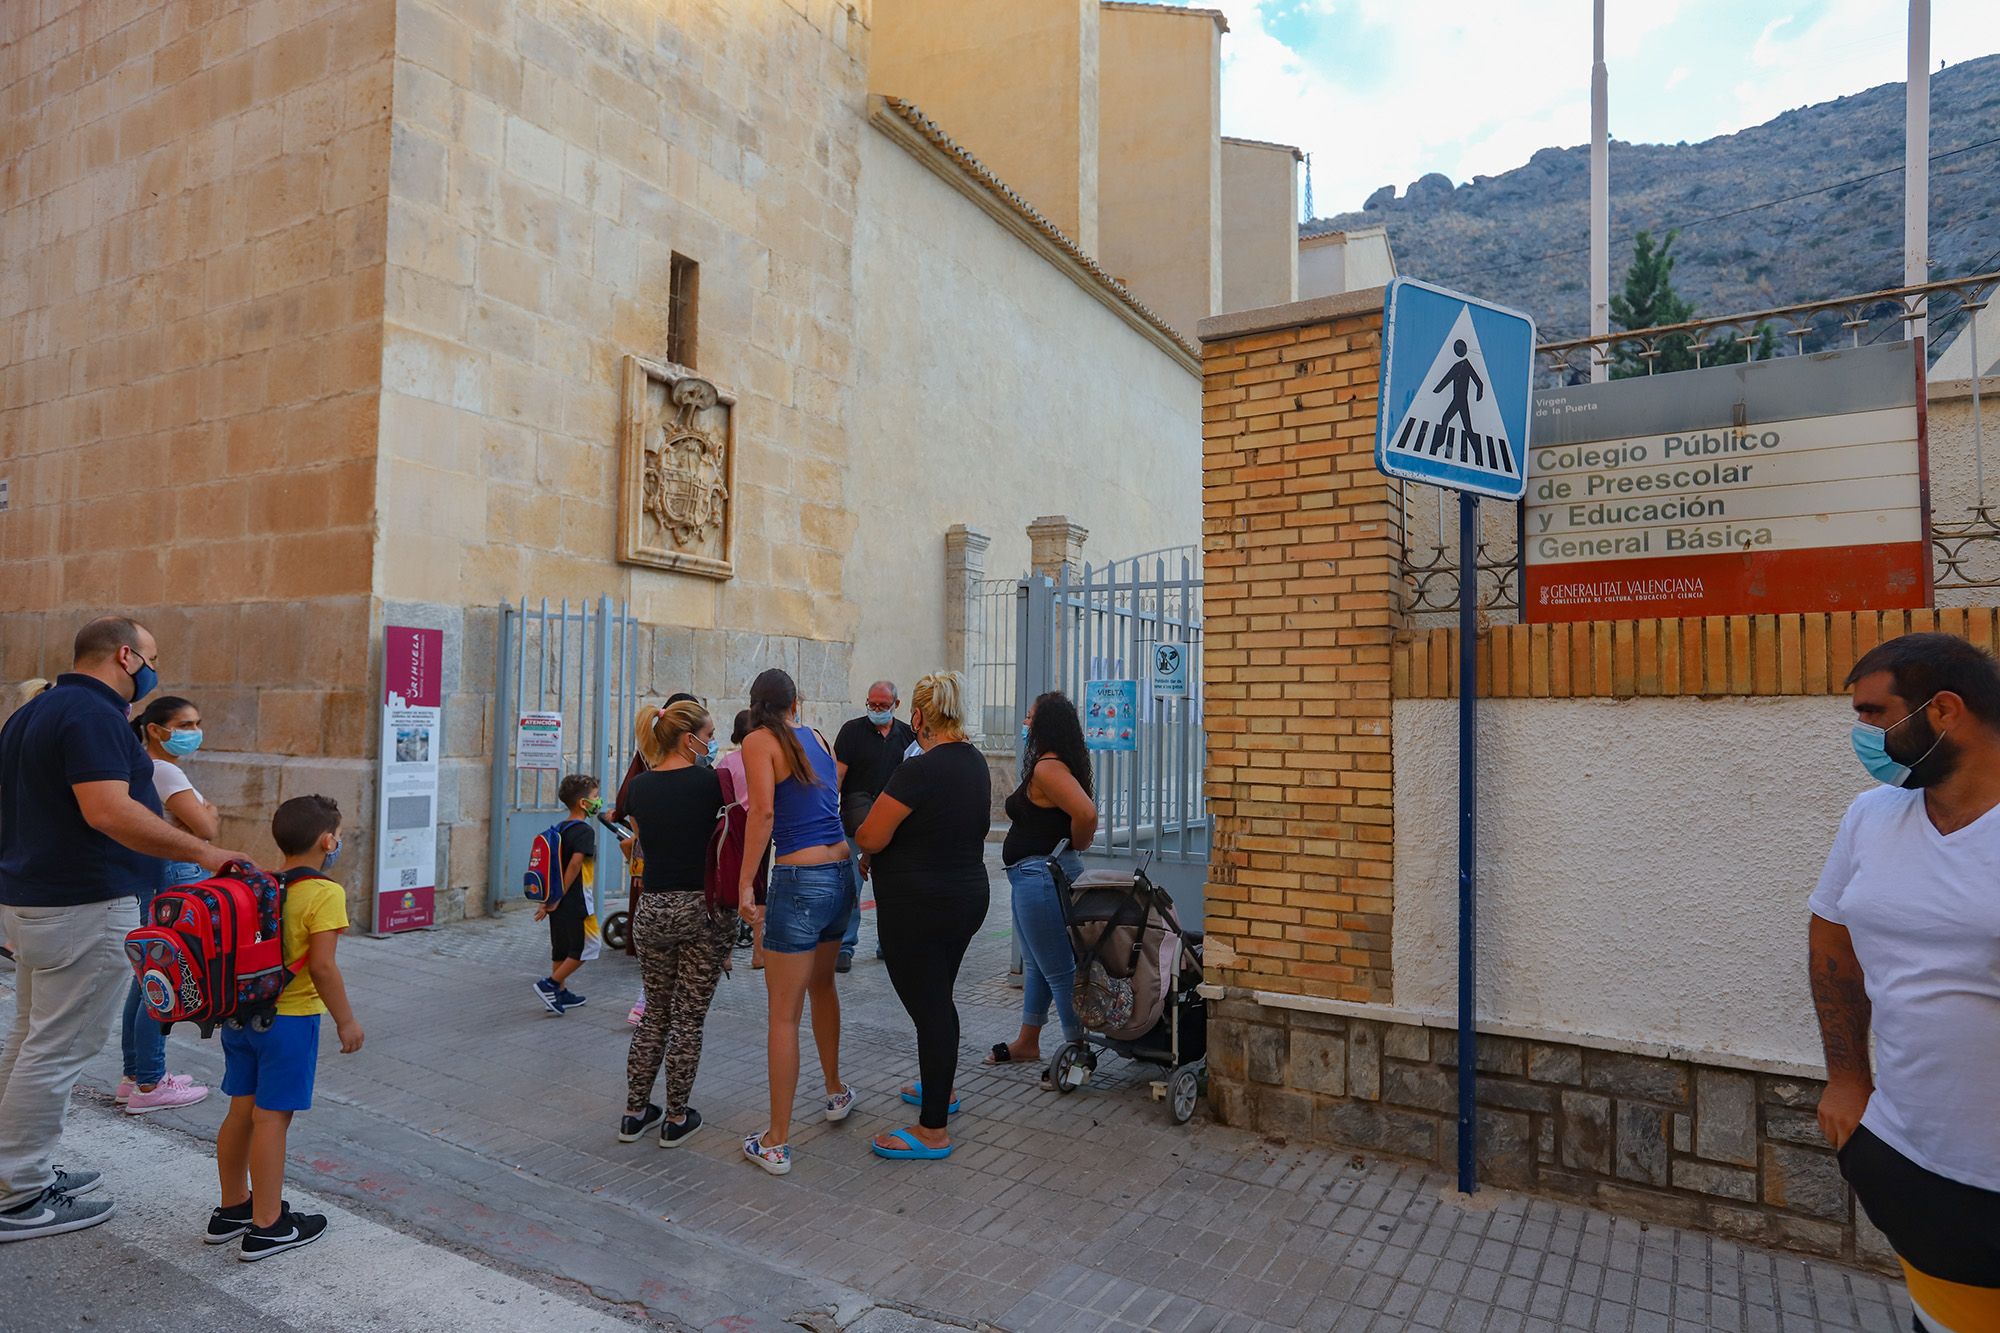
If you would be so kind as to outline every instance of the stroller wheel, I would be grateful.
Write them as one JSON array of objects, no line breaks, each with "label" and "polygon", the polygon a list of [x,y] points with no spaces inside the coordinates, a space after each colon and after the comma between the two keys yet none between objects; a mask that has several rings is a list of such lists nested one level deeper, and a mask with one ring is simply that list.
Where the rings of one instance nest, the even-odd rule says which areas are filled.
[{"label": "stroller wheel", "polygon": [[603,920],[601,932],[603,945],[612,949],[623,950],[629,942],[630,916],[627,912],[619,911],[611,914]]},{"label": "stroller wheel", "polygon": [[1086,1081],[1095,1063],[1085,1041],[1065,1042],[1051,1058],[1047,1070],[1048,1080],[1057,1092],[1066,1094],[1074,1091]]},{"label": "stroller wheel", "polygon": [[1168,1101],[1170,1113],[1176,1124],[1185,1124],[1190,1120],[1196,1108],[1200,1094],[1201,1072],[1196,1066],[1188,1065],[1174,1069],[1168,1084]]}]

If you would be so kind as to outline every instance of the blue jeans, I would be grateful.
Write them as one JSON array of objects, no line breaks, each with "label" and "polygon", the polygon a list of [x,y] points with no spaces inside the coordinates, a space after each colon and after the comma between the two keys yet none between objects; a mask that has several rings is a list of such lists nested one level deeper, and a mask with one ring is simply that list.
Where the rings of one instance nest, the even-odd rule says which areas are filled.
[{"label": "blue jeans", "polygon": [[[123,1007],[121,1027],[122,1075],[141,1085],[156,1085],[165,1075],[165,1049],[166,1035],[160,1024],[146,1014],[136,977],[130,977]],[[150,904],[158,890],[149,888],[136,894],[140,924],[150,922]],[[170,875],[176,863],[169,863]]]},{"label": "blue jeans", "polygon": [[857,948],[862,920],[861,899],[863,890],[859,867],[860,854],[857,850],[850,857],[849,864],[852,874],[856,897],[854,907],[841,940],[840,953],[851,958]]},{"label": "blue jeans", "polygon": [[[1023,961],[1023,1025],[1037,1027],[1045,1026],[1052,1000],[1066,1041],[1078,1040],[1084,1033],[1074,1008],[1073,989],[1076,964],[1058,891],[1045,858],[1035,857],[1005,868],[1011,888],[1013,922]],[[1070,851],[1059,858],[1062,869],[1072,880],[1084,873],[1080,855]]]},{"label": "blue jeans", "polygon": [[801,866],[779,864],[772,868],[767,896],[763,946],[766,953],[810,953],[823,944],[840,941],[857,900],[852,868],[845,860],[829,863]]}]

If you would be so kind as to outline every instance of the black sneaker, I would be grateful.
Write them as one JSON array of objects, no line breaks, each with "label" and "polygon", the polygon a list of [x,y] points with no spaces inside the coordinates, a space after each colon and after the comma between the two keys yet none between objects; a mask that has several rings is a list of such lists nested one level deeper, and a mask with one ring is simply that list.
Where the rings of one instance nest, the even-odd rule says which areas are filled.
[{"label": "black sneaker", "polygon": [[557,999],[564,1009],[580,1007],[587,1003],[586,997],[572,992],[565,987],[559,989]]},{"label": "black sneaker", "polygon": [[320,1238],[328,1227],[327,1219],[322,1215],[296,1213],[284,1206],[275,1225],[268,1228],[251,1227],[244,1235],[238,1257],[241,1261],[252,1262],[307,1245]]},{"label": "black sneaker", "polygon": [[703,1121],[699,1112],[693,1108],[688,1107],[681,1122],[663,1121],[658,1138],[658,1146],[662,1148],[676,1148],[701,1128]]},{"label": "black sneaker", "polygon": [[48,1187],[29,1202],[0,1213],[0,1243],[80,1230],[105,1222],[116,1209],[111,1200],[81,1201],[53,1187]]},{"label": "black sneaker", "polygon": [[642,1115],[624,1115],[621,1119],[617,1140],[622,1143],[634,1142],[661,1121],[664,1117],[663,1107],[649,1103]]},{"label": "black sneaker", "polygon": [[[232,1207],[217,1207],[212,1210],[203,1238],[204,1243],[212,1245],[227,1243],[253,1230],[252,1204],[247,1201]],[[281,1219],[290,1209],[289,1201],[281,1201]]]},{"label": "black sneaker", "polygon": [[101,1184],[101,1172],[85,1170],[71,1171],[55,1165],[52,1169],[54,1178],[50,1188],[72,1197],[77,1197],[94,1191]]},{"label": "black sneaker", "polygon": [[835,971],[841,974],[851,973],[854,956],[850,953],[843,952],[837,955]]}]

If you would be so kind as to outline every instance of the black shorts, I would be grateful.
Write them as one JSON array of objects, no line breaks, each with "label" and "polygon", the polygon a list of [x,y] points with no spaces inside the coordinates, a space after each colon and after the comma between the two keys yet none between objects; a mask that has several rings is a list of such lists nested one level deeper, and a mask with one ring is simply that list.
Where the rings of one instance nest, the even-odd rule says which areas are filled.
[{"label": "black shorts", "polygon": [[[551,959],[553,963],[582,959],[586,941],[586,915],[581,909],[582,899],[580,892],[572,891],[547,919],[550,933]],[[564,910],[568,903],[573,900],[577,903],[577,911]]]},{"label": "black shorts", "polygon": [[1882,1231],[1902,1260],[1920,1272],[1943,1281],[1977,1287],[2000,1288],[2000,1192],[1988,1191],[1934,1173],[1915,1163],[1864,1127],[1856,1130],[1838,1155],[1841,1170],[1873,1224]]}]

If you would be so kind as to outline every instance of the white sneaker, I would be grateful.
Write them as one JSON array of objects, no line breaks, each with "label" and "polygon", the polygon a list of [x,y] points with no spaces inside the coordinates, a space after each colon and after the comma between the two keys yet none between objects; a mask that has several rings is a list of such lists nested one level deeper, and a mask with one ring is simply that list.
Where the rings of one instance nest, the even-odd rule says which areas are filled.
[{"label": "white sneaker", "polygon": [[829,1123],[842,1121],[850,1115],[857,1099],[854,1091],[850,1086],[843,1089],[840,1093],[828,1098],[824,1105],[825,1119]]}]

